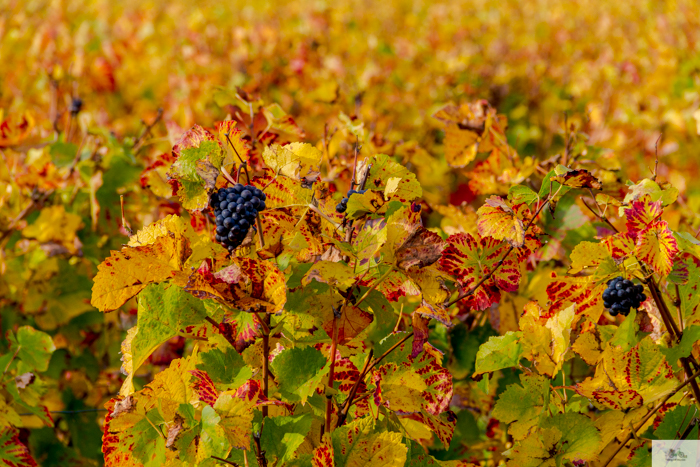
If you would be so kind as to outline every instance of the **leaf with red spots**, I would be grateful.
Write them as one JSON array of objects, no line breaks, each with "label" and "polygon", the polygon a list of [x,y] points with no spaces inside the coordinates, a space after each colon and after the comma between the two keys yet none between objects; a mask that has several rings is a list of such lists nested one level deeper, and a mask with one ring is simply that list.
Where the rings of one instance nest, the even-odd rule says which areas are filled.
[{"label": "leaf with red spots", "polygon": [[400,433],[384,431],[375,432],[373,428],[373,418],[365,417],[343,426],[335,429],[332,433],[332,441],[335,467],[375,467],[379,466],[388,467],[403,467],[407,457],[407,448],[402,442],[403,437]]},{"label": "leaf with red spots", "polygon": [[624,352],[622,348],[609,344],[603,353],[601,361],[596,368],[595,375],[576,385],[575,389],[577,393],[592,400],[600,407],[621,410],[640,407],[646,404],[651,403],[663,397],[673,390],[678,383],[674,376],[671,368],[660,349],[648,336],[628,351]]},{"label": "leaf with red spots", "polygon": [[454,277],[459,286],[468,291],[483,278],[492,272],[500,261],[504,258],[502,266],[471,295],[466,299],[471,307],[479,310],[483,310],[500,300],[500,290],[511,292],[517,291],[521,275],[517,255],[511,254],[505,258],[505,254],[509,249],[507,244],[489,237],[483,238],[478,243],[470,234],[456,234],[447,238],[448,246],[443,252],[440,264],[441,270]]},{"label": "leaf with red spots", "polygon": [[251,312],[264,311],[270,313],[276,313],[282,310],[286,301],[286,289],[284,277],[274,264],[267,261],[245,258],[234,258],[233,264],[212,274],[209,264],[205,262],[200,268],[191,275],[184,290],[199,298],[212,298],[231,305],[238,309]]},{"label": "leaf with red spots", "polygon": [[[396,162],[390,157],[384,154],[379,154],[370,159],[363,160],[363,164],[371,164],[371,166],[365,187],[368,190],[379,190],[383,192],[384,201],[399,201],[403,203],[409,202],[422,196],[422,188],[415,175],[404,166]],[[363,173],[362,166],[358,165],[358,173]]]},{"label": "leaf with red spots", "polygon": [[650,195],[645,195],[637,200],[632,202],[631,207],[624,210],[627,221],[627,226],[628,234],[633,238],[637,238],[638,234],[648,228],[658,220],[663,212],[662,201],[652,202]]},{"label": "leaf with red spots", "polygon": [[329,434],[324,434],[321,445],[320,445],[314,449],[311,462],[312,467],[335,467],[333,447]]},{"label": "leaf with red spots", "polygon": [[188,241],[182,235],[170,234],[158,237],[152,244],[135,247],[126,246],[119,251],[112,251],[110,257],[106,259],[99,265],[92,290],[92,305],[102,311],[111,311],[120,307],[128,300],[140,292],[150,283],[157,283],[173,278],[181,281],[184,265],[191,252]]},{"label": "leaf with red spots", "polygon": [[204,403],[213,406],[218,398],[219,392],[216,388],[213,382],[207,373],[201,370],[191,370],[190,372],[193,376],[192,385],[198,399]]},{"label": "leaf with red spots", "polygon": [[523,246],[525,239],[525,234],[523,222],[516,212],[507,201],[497,196],[491,196],[481,208],[477,211],[478,219],[478,227],[480,235],[492,237],[498,240],[506,240],[512,247],[519,248]]},{"label": "leaf with red spots", "polygon": [[420,413],[425,412],[432,415],[438,415],[447,409],[452,396],[452,378],[449,372],[441,366],[441,359],[436,356],[430,344],[425,343],[424,350],[427,346],[429,351],[422,352],[417,358],[410,356],[407,361],[398,363],[390,362],[380,366],[373,371],[371,382],[375,387],[373,397],[375,405],[385,407],[400,414]]},{"label": "leaf with red spots", "polygon": [[587,188],[599,190],[602,189],[602,183],[588,171],[584,169],[574,169],[576,170],[569,169],[563,166],[557,166],[557,172],[562,174],[550,178],[555,181],[563,185],[573,188]]},{"label": "leaf with red spots", "polygon": [[635,249],[635,240],[632,236],[625,232],[624,233],[620,233],[604,238],[601,243],[604,245],[612,257],[617,260],[625,258],[631,255]]},{"label": "leaf with red spots", "polygon": [[644,230],[637,234],[635,254],[639,261],[648,265],[657,273],[663,276],[669,274],[673,268],[674,263],[674,259],[679,251],[677,243],[672,231],[668,228],[668,224],[664,221],[659,221],[654,223]]},{"label": "leaf with red spots", "polygon": [[551,274],[552,281],[547,286],[546,290],[549,301],[549,307],[546,317],[552,316],[560,312],[572,304],[576,304],[574,310],[577,315],[583,314],[589,316],[595,321],[604,311],[602,296],[603,291],[606,287],[605,282],[596,284],[592,276],[584,277],[557,276],[556,272]]},{"label": "leaf with red spots", "polygon": [[10,467],[35,467],[38,465],[31,455],[28,449],[19,439],[19,430],[7,427],[0,432],[0,465],[4,465]]}]

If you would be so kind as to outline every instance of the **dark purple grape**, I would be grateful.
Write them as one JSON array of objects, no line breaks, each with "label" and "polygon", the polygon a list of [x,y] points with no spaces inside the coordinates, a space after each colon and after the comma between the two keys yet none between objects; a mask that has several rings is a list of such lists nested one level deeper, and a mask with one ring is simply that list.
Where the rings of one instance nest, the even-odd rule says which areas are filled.
[{"label": "dark purple grape", "polygon": [[251,207],[257,208],[260,206],[261,200],[257,197],[254,197],[254,199],[253,197],[249,203],[253,206]]},{"label": "dark purple grape", "polygon": [[232,231],[231,230],[228,234],[228,239],[231,243],[232,242],[236,240],[236,236],[234,232]]},{"label": "dark purple grape", "polygon": [[251,192],[247,189],[241,192],[241,196],[244,200],[248,200],[252,198],[253,196]]},{"label": "dark purple grape", "polygon": [[234,193],[240,194],[243,190],[244,188],[242,184],[236,184],[232,189]]},{"label": "dark purple grape", "polygon": [[69,107],[69,111],[74,118],[81,110],[83,105],[83,102],[81,98],[76,96],[71,99],[71,102]]},{"label": "dark purple grape", "polygon": [[224,219],[224,217],[220,214],[216,216],[215,220],[217,224],[222,224]]},{"label": "dark purple grape", "polygon": [[259,210],[257,211],[262,211],[266,209],[266,204],[264,200],[262,200],[257,208]]},{"label": "dark purple grape", "polygon": [[223,238],[224,237],[222,237],[217,233],[215,236],[215,240],[220,243],[222,242]]},{"label": "dark purple grape", "polygon": [[222,201],[221,201],[219,205],[220,209],[224,210],[225,209],[226,209],[228,205],[228,201],[224,201],[226,200]]},{"label": "dark purple grape", "polygon": [[223,210],[221,214],[224,218],[230,217],[231,213],[231,211],[227,209],[225,210]]},{"label": "dark purple grape", "polygon": [[234,213],[230,216],[233,221],[237,221],[241,218],[240,214],[236,213]]},{"label": "dark purple grape", "polygon": [[246,229],[247,231],[250,226],[250,222],[249,221],[245,219],[242,219],[238,221],[238,225],[245,231]]},{"label": "dark purple grape", "polygon": [[248,210],[252,210],[254,207],[252,203],[248,201],[243,204],[247,211]]},{"label": "dark purple grape", "polygon": [[224,219],[223,224],[225,227],[230,229],[234,224],[234,221],[229,217],[228,217]]},{"label": "dark purple grape", "polygon": [[228,193],[226,197],[226,200],[230,202],[234,201],[237,197],[238,196],[234,193]]},{"label": "dark purple grape", "polygon": [[216,229],[217,234],[222,235],[227,231],[226,227],[222,225],[218,225]]}]

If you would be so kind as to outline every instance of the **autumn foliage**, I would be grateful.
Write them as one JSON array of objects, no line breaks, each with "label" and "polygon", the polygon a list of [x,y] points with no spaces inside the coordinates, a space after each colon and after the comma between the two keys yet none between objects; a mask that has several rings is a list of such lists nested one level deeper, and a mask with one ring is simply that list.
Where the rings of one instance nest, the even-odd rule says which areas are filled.
[{"label": "autumn foliage", "polygon": [[[700,362],[700,191],[694,181],[700,174],[699,11],[694,2],[603,2],[506,1],[491,10],[475,1],[423,2],[249,3],[97,1],[14,3],[0,17],[0,247],[0,465],[212,466],[216,465],[321,467],[651,465],[651,439],[698,439]],[[267,198],[241,245],[231,253],[216,241],[211,193],[240,182],[262,189]],[[626,316],[609,313],[601,295],[616,276],[642,286],[646,300]],[[347,196],[347,210],[335,208]]]}]

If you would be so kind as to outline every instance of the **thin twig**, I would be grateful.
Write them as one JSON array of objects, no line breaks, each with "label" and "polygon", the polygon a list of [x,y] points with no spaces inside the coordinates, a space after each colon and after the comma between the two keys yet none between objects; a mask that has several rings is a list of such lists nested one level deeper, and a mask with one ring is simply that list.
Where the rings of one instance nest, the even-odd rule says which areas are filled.
[{"label": "thin twig", "polygon": [[143,144],[144,139],[150,132],[153,128],[162,119],[163,113],[163,109],[158,107],[158,112],[156,117],[151,124],[148,124],[142,133],[135,142],[132,150],[135,154],[140,150]]},{"label": "thin twig", "polygon": [[240,467],[240,465],[234,462],[215,456],[212,455],[211,458],[218,460],[227,464],[232,465],[238,467]]}]

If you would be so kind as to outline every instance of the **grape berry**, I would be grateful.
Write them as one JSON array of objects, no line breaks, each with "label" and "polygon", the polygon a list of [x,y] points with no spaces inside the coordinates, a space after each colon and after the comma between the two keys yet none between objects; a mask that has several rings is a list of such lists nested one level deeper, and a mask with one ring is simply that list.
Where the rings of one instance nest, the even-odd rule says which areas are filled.
[{"label": "grape berry", "polygon": [[243,242],[251,226],[255,227],[256,214],[265,209],[266,196],[260,189],[250,185],[243,185],[239,183],[232,187],[222,188],[212,194],[209,205],[213,208],[216,222],[216,241],[224,246],[231,252]]},{"label": "grape berry", "polygon": [[365,190],[352,190],[352,189],[347,192],[347,197],[343,198],[340,203],[336,206],[336,211],[339,213],[343,213],[345,212],[347,208],[347,204],[348,200],[351,195],[356,193],[359,194],[363,194],[367,191]]},{"label": "grape berry", "polygon": [[607,282],[608,286],[602,295],[604,301],[604,305],[609,311],[612,316],[616,316],[618,313],[627,316],[632,308],[637,309],[647,298],[643,292],[644,288],[642,285],[634,285],[630,280],[617,277]]}]

